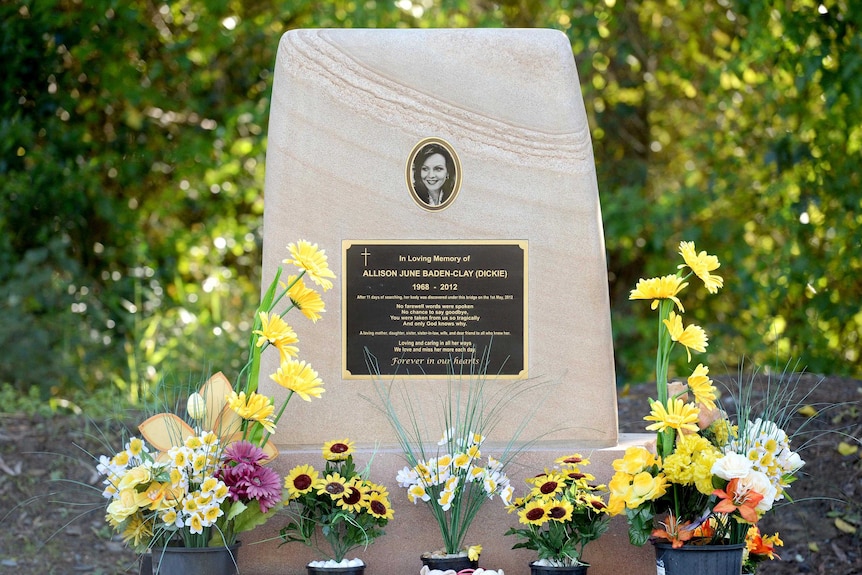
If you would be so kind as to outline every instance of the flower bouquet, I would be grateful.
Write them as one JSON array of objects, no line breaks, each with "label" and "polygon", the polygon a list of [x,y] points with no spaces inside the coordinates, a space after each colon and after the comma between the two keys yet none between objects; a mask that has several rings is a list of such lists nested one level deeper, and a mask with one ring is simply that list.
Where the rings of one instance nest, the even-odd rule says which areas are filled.
[{"label": "flower bouquet", "polygon": [[[282,506],[282,479],[267,464],[278,454],[269,438],[294,393],[308,401],[323,394],[323,385],[316,372],[305,362],[295,360],[297,336],[282,317],[295,307],[314,322],[325,309],[320,295],[302,282],[305,275],[326,290],[332,286],[325,253],[304,240],[288,246],[292,259],[284,261],[298,266],[300,273],[287,279],[287,284],[280,283],[281,267],[270,285],[256,313],[250,340],[249,358],[239,376],[237,391],[222,373],[216,373],[182,403],[182,409],[156,414],[138,426],[143,438],[131,437],[121,451],[100,458],[97,469],[104,478],[107,522],[137,552],[153,551],[154,560],[173,547],[197,548],[216,547],[233,548],[239,534],[265,522]],[[256,392],[261,353],[270,346],[280,351],[281,367],[271,377],[289,392],[277,411],[274,399]],[[286,299],[285,311],[278,313],[273,310]]]},{"label": "flower bouquet", "polygon": [[723,278],[712,273],[720,265],[717,257],[696,251],[693,242],[680,242],[679,252],[683,259],[676,274],[639,281],[629,298],[635,300],[652,300],[652,308],[658,310],[658,345],[656,365],[656,400],[650,400],[650,414],[643,418],[650,423],[645,429],[657,432],[654,452],[642,447],[628,448],[623,458],[614,462],[615,474],[610,482],[609,510],[613,514],[626,513],[629,525],[629,537],[633,544],[642,545],[652,537],[655,542],[670,543],[674,549],[695,545],[744,545],[751,527],[782,498],[804,462],[790,447],[788,437],[781,427],[787,420],[791,406],[786,405],[789,394],[780,392],[767,399],[762,413],[756,413],[744,389],[734,422],[716,405],[717,393],[706,366],[700,362],[687,378],[687,384],[667,382],[671,354],[678,344],[685,348],[689,362],[692,352],[705,352],[708,342],[707,333],[697,325],[683,323],[684,308],[678,296],[693,275],[699,278],[712,295],[723,286]]},{"label": "flower bouquet", "polygon": [[311,562],[310,567],[348,567],[364,565],[359,559],[347,560],[345,555],[359,546],[366,547],[385,532],[383,528],[394,515],[386,488],[369,480],[370,461],[362,471],[357,471],[353,458],[353,443],[347,439],[326,442],[322,449],[325,466],[320,472],[308,464],[296,465],[285,478],[284,485],[287,493],[285,510],[292,519],[280,532],[283,543],[298,541],[311,546],[330,561]]},{"label": "flower bouquet", "polygon": [[468,358],[458,364],[474,366],[468,374],[455,369],[455,361],[451,363],[446,393],[440,402],[439,431],[432,436],[440,440],[428,440],[428,428],[421,415],[423,406],[416,405],[409,392],[397,378],[386,384],[380,380],[375,358],[367,352],[370,373],[375,374],[376,405],[380,408],[391,424],[408,465],[398,472],[396,479],[400,487],[404,488],[410,501],[427,507],[435,521],[442,539],[442,548],[424,553],[421,558],[424,565],[433,570],[458,570],[477,567],[482,545],[464,545],[467,533],[478,511],[485,502],[499,495],[504,505],[512,504],[513,489],[504,469],[524,446],[517,440],[527,421],[542,402],[530,399],[531,410],[526,410],[523,423],[515,426],[511,440],[502,448],[499,458],[482,455],[486,438],[503,419],[502,414],[505,407],[525,394],[536,390],[540,383],[524,380],[497,385],[492,393],[487,387],[489,354],[487,348],[481,358]]},{"label": "flower bouquet", "polygon": [[531,565],[553,567],[571,567],[589,565],[582,561],[584,547],[590,542],[596,540],[607,530],[610,519],[602,493],[607,491],[606,487],[594,485],[595,477],[582,471],[580,467],[588,465],[589,461],[578,454],[557,458],[554,468],[525,481],[532,489],[523,497],[517,498],[509,507],[509,512],[517,512],[520,523],[527,526],[523,528],[510,528],[505,535],[516,535],[521,541],[514,545],[513,549],[523,548],[536,551],[539,559]]}]

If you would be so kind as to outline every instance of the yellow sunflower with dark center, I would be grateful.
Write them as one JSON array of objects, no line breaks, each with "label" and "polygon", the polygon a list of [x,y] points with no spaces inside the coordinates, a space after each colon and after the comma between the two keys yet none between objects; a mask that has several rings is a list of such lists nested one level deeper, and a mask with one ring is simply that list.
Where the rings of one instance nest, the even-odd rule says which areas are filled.
[{"label": "yellow sunflower with dark center", "polygon": [[315,485],[318,495],[328,494],[334,501],[344,496],[347,490],[347,481],[338,473],[330,473],[324,478],[318,479]]},{"label": "yellow sunflower with dark center", "polygon": [[539,497],[550,497],[561,491],[565,488],[565,479],[557,472],[553,471],[539,476],[532,480],[534,486],[532,493]]},{"label": "yellow sunflower with dark center", "polygon": [[518,514],[520,523],[526,524],[541,525],[549,519],[548,514],[543,502],[540,500],[535,500],[528,503]]},{"label": "yellow sunflower with dark center", "polygon": [[347,459],[347,457],[353,453],[354,443],[348,439],[343,439],[341,440],[335,440],[326,442],[323,447],[322,451],[324,459],[328,461],[341,461]]},{"label": "yellow sunflower with dark center", "polygon": [[346,489],[342,497],[336,501],[338,506],[348,511],[356,512],[360,512],[367,503],[366,497],[367,495],[367,490],[361,479],[353,478],[345,485]]},{"label": "yellow sunflower with dark center", "polygon": [[549,503],[546,508],[547,516],[552,520],[559,522],[564,523],[570,520],[574,510],[574,506],[567,500],[564,499],[560,501],[553,501]]},{"label": "yellow sunflower with dark center", "polygon": [[374,517],[386,519],[392,519],[394,515],[394,511],[390,505],[389,499],[385,495],[378,493],[371,493],[368,498],[368,510]]},{"label": "yellow sunflower with dark center", "polygon": [[305,493],[312,491],[319,477],[318,473],[311,465],[303,464],[293,468],[285,478],[284,487],[288,490],[289,499],[294,499]]}]

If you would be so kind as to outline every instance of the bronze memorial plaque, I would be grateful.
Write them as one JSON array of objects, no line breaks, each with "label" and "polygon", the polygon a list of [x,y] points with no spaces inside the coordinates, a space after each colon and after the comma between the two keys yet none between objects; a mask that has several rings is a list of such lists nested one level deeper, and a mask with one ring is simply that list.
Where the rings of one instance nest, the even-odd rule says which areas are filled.
[{"label": "bronze memorial plaque", "polygon": [[343,374],[344,379],[370,378],[365,349],[375,356],[381,375],[446,376],[451,369],[469,371],[478,369],[483,356],[487,352],[487,375],[494,377],[522,377],[527,375],[527,241],[375,241],[345,240],[342,245]]}]

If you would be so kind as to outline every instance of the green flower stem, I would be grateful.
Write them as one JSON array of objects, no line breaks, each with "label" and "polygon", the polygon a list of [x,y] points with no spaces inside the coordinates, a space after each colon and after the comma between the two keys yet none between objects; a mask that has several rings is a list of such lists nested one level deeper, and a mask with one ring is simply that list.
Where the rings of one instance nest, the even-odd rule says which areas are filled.
[{"label": "green flower stem", "polygon": [[[285,410],[288,403],[293,396],[295,392],[293,390],[289,390],[288,396],[286,397],[279,410],[274,420],[274,424],[277,425],[283,414]],[[271,433],[267,431],[264,435],[262,440],[261,445],[265,445],[271,435]]]},{"label": "green flower stem", "polygon": [[[658,401],[663,405],[667,406],[668,394],[668,376],[670,357],[674,344],[670,337],[670,333],[664,322],[669,316],[674,304],[671,299],[662,299],[659,305],[658,322],[656,368],[656,381]],[[666,429],[657,433],[657,452],[663,459],[673,452],[675,433],[673,429]]]}]

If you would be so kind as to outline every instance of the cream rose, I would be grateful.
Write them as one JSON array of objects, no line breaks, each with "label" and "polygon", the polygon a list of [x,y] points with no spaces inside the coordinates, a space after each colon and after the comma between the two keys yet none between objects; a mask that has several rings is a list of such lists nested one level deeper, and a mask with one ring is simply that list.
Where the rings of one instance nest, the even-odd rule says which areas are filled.
[{"label": "cream rose", "polygon": [[752,465],[748,458],[743,455],[736,453],[728,453],[716,461],[711,468],[711,473],[719,477],[728,481],[735,478],[742,478],[748,475],[752,470]]}]

